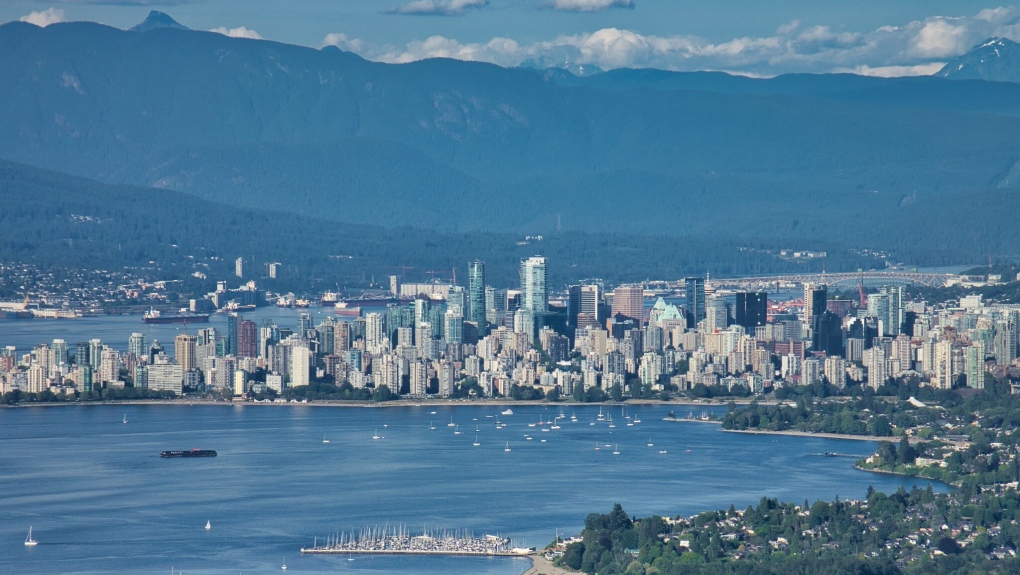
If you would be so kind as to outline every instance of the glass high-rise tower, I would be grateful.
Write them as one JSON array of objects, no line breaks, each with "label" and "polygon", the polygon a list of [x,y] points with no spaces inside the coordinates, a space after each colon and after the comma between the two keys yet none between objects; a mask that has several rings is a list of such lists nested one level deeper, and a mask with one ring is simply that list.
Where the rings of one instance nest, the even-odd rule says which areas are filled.
[{"label": "glass high-rise tower", "polygon": [[484,336],[486,321],[486,311],[485,266],[484,262],[480,261],[473,261],[468,263],[469,281],[469,292],[468,321],[476,323],[479,332],[479,336]]},{"label": "glass high-rise tower", "polygon": [[548,302],[546,282],[546,258],[539,256],[534,256],[522,260],[520,266],[521,298],[520,309],[526,311],[531,315],[535,332],[542,329],[548,307]]},{"label": "glass high-rise tower", "polygon": [[706,318],[705,297],[705,279],[700,277],[689,277],[685,279],[685,307],[687,311],[688,328],[693,328],[702,320]]}]

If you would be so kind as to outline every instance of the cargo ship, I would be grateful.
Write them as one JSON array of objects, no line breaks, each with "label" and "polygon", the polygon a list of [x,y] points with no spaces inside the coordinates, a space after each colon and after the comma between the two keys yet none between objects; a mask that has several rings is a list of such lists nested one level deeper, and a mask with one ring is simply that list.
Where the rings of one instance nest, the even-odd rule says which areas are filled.
[{"label": "cargo ship", "polygon": [[180,450],[162,451],[160,456],[166,458],[179,458],[202,457],[213,457],[217,456],[217,451],[211,450],[191,449],[193,450]]},{"label": "cargo ship", "polygon": [[172,313],[164,314],[157,310],[151,310],[143,315],[143,322],[147,324],[161,324],[184,323],[207,323],[209,320],[209,314],[183,313]]},{"label": "cargo ship", "polygon": [[348,303],[344,301],[339,301],[334,304],[334,313],[339,316],[346,317],[356,318],[361,316],[362,309],[359,307],[348,307]]}]

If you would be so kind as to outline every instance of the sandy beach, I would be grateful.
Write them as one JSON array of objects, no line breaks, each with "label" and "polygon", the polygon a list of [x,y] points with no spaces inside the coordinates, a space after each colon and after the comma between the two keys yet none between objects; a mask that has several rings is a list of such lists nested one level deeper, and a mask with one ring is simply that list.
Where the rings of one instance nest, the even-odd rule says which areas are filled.
[{"label": "sandy beach", "polygon": [[531,556],[533,566],[521,575],[576,575],[576,572],[566,570],[555,566],[549,561],[540,553]]}]

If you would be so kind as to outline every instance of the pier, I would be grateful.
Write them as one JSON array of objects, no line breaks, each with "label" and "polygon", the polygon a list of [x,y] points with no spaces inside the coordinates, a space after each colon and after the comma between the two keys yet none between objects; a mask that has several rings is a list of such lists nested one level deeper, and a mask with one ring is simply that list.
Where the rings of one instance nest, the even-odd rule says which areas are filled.
[{"label": "pier", "polygon": [[493,556],[522,557],[534,553],[535,548],[513,547],[510,538],[491,535],[479,538],[467,533],[424,530],[420,535],[411,535],[404,526],[388,527],[363,530],[358,533],[340,533],[327,537],[324,544],[319,545],[317,539],[311,548],[303,548],[299,551],[303,554],[397,554],[463,556]]}]

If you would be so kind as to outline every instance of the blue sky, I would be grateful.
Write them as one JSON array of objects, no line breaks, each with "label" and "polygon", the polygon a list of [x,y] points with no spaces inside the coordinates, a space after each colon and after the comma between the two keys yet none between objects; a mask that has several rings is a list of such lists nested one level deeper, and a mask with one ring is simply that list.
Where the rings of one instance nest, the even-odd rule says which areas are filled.
[{"label": "blue sky", "polygon": [[162,10],[190,28],[319,47],[329,43],[376,60],[399,62],[437,55],[515,65],[530,60],[549,65],[571,62],[609,68],[626,66],[689,70],[725,70],[754,75],[773,75],[779,73],[849,71],[881,75],[931,73],[947,60],[994,34],[1020,40],[1020,7],[959,0],[833,2],[827,0],[425,0],[1,0],[0,21],[24,19],[40,24],[72,20],[93,20],[125,29],[143,19],[150,9]]}]

